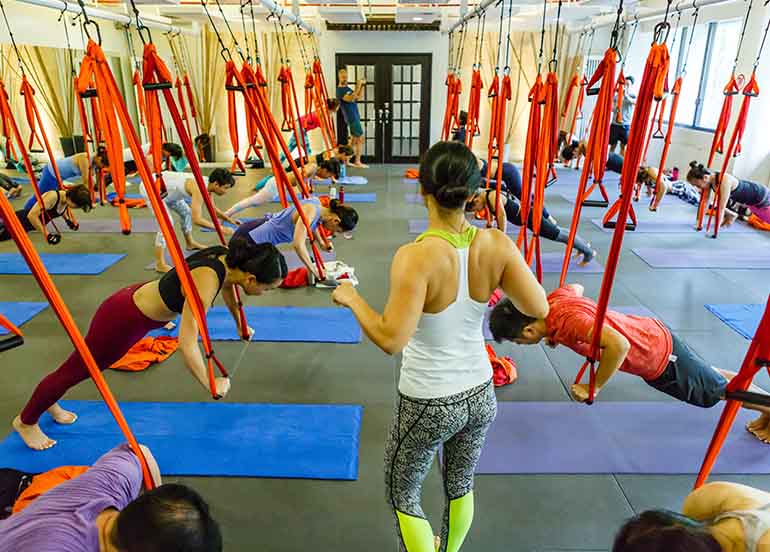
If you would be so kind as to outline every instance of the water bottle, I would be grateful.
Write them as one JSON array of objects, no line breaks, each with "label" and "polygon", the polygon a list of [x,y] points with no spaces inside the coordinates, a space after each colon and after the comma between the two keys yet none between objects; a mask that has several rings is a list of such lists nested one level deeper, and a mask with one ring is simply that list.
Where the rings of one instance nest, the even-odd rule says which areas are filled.
[{"label": "water bottle", "polygon": [[329,189],[329,196],[330,200],[334,200],[337,199],[337,190],[334,184],[335,183],[331,183]]},{"label": "water bottle", "polygon": [[340,203],[344,203],[344,185],[340,185],[339,199]]}]

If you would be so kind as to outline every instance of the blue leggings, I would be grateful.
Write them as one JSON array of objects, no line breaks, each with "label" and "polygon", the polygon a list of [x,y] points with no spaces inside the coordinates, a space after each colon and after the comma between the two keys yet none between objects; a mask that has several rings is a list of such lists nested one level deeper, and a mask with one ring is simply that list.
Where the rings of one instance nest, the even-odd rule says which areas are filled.
[{"label": "blue leggings", "polygon": [[[40,177],[37,182],[40,193],[42,195],[49,191],[53,191],[58,189],[58,183],[54,174],[49,165],[46,165],[43,170]],[[24,206],[24,210],[29,210],[36,204],[37,200],[35,195],[34,195],[28,199]]]}]

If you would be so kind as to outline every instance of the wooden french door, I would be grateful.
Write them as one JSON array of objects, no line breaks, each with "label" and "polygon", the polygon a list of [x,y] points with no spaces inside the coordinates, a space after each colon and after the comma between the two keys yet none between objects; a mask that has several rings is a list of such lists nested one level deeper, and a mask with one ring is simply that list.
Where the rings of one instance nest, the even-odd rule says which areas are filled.
[{"label": "wooden french door", "polygon": [[416,163],[429,144],[431,81],[431,54],[337,54],[337,69],[347,68],[349,85],[354,88],[357,81],[363,78],[367,81],[363,96],[358,103],[365,140],[363,154],[365,162],[384,163]]}]

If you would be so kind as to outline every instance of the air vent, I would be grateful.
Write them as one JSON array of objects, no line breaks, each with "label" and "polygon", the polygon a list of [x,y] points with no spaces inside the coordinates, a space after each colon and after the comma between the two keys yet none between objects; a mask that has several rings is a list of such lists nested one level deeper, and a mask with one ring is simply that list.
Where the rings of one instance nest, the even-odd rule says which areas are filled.
[{"label": "air vent", "polygon": [[393,16],[369,16],[366,23],[358,24],[350,24],[327,22],[327,29],[331,31],[435,31],[439,31],[440,27],[440,21],[425,23],[413,22],[405,23],[397,22]]}]

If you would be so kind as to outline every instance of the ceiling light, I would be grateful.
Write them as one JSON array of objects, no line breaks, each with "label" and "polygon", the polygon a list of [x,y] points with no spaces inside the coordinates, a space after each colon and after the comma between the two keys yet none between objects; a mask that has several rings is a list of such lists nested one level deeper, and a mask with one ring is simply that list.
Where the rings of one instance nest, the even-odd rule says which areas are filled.
[{"label": "ceiling light", "polygon": [[413,21],[422,21],[423,19],[423,17],[415,16],[414,18],[413,16]]}]

